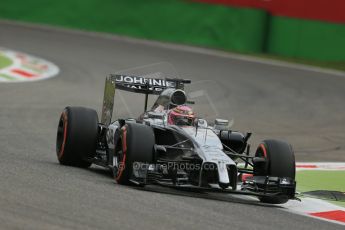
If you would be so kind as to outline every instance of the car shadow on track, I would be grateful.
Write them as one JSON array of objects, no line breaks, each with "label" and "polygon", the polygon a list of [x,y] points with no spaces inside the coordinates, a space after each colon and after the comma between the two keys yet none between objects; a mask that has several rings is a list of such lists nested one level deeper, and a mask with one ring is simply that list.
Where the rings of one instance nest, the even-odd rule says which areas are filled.
[{"label": "car shadow on track", "polygon": [[111,171],[97,166],[94,166],[89,168],[80,170],[86,171],[108,177],[111,181],[109,182],[112,183],[116,186],[121,186],[144,192],[152,192],[177,196],[190,197],[192,198],[203,199],[218,201],[233,203],[248,205],[264,207],[271,208],[284,208],[276,205],[265,204],[258,201],[255,197],[249,196],[240,195],[236,195],[221,193],[213,193],[194,190],[190,191],[186,191],[176,188],[172,188],[164,187],[157,185],[147,185],[144,187],[138,186],[134,186],[120,185],[115,182],[112,175]]},{"label": "car shadow on track", "polygon": [[167,194],[177,196],[190,197],[194,198],[211,200],[218,201],[233,203],[248,205],[264,207],[273,208],[282,208],[280,207],[275,205],[260,203],[256,198],[247,196],[240,195],[236,195],[220,193],[215,193],[191,191],[184,191],[177,188],[176,189],[172,188],[162,187],[158,185],[148,185],[144,187],[133,187],[133,190],[134,189],[147,192],[154,192],[163,194]]}]

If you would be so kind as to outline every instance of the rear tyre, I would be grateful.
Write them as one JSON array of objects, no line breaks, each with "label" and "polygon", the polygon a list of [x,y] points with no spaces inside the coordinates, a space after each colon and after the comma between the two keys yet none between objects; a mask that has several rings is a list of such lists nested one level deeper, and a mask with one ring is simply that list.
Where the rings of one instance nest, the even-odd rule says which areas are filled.
[{"label": "rear tyre", "polygon": [[[276,140],[264,140],[257,149],[255,156],[258,157],[262,157],[266,158],[266,164],[260,165],[260,168],[254,168],[254,176],[264,176],[283,177],[287,177],[295,179],[295,158],[293,150],[291,146],[287,143],[282,141]],[[261,202],[265,203],[278,204],[286,203],[290,199],[286,196],[276,196],[274,197],[263,197],[259,198]]]},{"label": "rear tyre", "polygon": [[119,167],[114,170],[114,176],[117,183],[122,184],[130,184],[130,178],[132,174],[133,168],[133,163],[136,162],[153,163],[155,139],[154,133],[151,127],[145,125],[134,123],[128,123],[121,128],[120,137],[118,142],[115,148],[115,156],[117,160]]},{"label": "rear tyre", "polygon": [[80,107],[66,107],[62,113],[60,117],[59,123],[57,131],[56,148],[57,157],[60,163],[60,164],[81,167],[85,168],[90,166],[92,163],[88,162],[86,159],[94,154],[96,150],[97,139],[98,129],[98,116],[96,110]]}]

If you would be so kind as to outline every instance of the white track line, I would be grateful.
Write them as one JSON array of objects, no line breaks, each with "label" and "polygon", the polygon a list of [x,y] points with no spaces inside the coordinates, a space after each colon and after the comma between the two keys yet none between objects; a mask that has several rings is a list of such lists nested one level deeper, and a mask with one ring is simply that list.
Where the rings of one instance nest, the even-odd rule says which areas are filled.
[{"label": "white track line", "polygon": [[323,212],[338,211],[339,211],[341,215],[345,215],[345,208],[335,205],[323,200],[321,200],[314,198],[302,198],[300,203],[300,201],[298,201],[292,200],[280,206],[285,208],[287,210],[286,211],[309,217],[315,218],[326,221],[343,225],[345,225],[345,223],[344,222],[323,218],[313,216],[312,214]]},{"label": "white track line", "polygon": [[[288,212],[289,211],[297,214],[311,217],[338,224],[345,225],[345,223],[341,221],[337,221],[325,218],[316,217],[311,214],[330,212],[337,212],[337,215],[344,218],[345,214],[345,208],[336,205],[328,202],[327,201],[314,198],[306,197],[302,197],[300,203],[299,201],[291,200],[285,204],[279,206],[286,208]],[[299,162],[295,164],[298,171],[308,170],[315,171],[324,170],[336,171],[345,170],[345,162]]]},{"label": "white track line", "polygon": [[340,171],[345,170],[345,162],[298,162],[300,163],[296,163],[296,168],[298,171],[301,170],[331,170]]}]

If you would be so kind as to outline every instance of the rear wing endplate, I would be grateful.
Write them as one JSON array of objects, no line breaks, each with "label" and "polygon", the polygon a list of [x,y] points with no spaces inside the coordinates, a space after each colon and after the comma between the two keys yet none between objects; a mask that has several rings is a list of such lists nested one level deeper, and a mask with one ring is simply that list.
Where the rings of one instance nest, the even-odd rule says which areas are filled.
[{"label": "rear wing endplate", "polygon": [[111,123],[112,116],[113,112],[114,101],[115,91],[115,82],[111,77],[107,77],[105,81],[104,95],[103,99],[102,114],[101,119],[101,123],[107,126]]}]

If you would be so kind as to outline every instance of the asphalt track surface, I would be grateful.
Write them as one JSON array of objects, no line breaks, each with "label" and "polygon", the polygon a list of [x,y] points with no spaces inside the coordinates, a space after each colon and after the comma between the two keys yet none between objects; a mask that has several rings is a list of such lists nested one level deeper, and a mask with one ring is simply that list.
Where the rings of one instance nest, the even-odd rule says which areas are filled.
[{"label": "asphalt track surface", "polygon": [[86,170],[58,165],[55,153],[56,128],[60,112],[67,105],[87,106],[100,110],[105,76],[120,69],[164,61],[173,63],[181,74],[195,80],[212,79],[221,83],[227,93],[226,98],[232,110],[231,115],[235,121],[234,128],[255,133],[254,142],[270,137],[285,139],[294,145],[297,161],[345,161],[344,144],[345,132],[345,76],[335,75],[252,62],[214,55],[197,53],[118,38],[106,35],[97,35],[19,25],[0,21],[0,46],[29,53],[52,61],[61,68],[60,75],[52,79],[33,83],[0,84],[0,155],[0,229],[202,229],[344,229],[342,226],[289,213],[280,208],[262,205],[256,201],[247,201],[234,197],[188,193],[184,193],[153,187],[148,189],[158,192],[141,191],[135,188],[117,185],[106,170],[95,167]]}]

